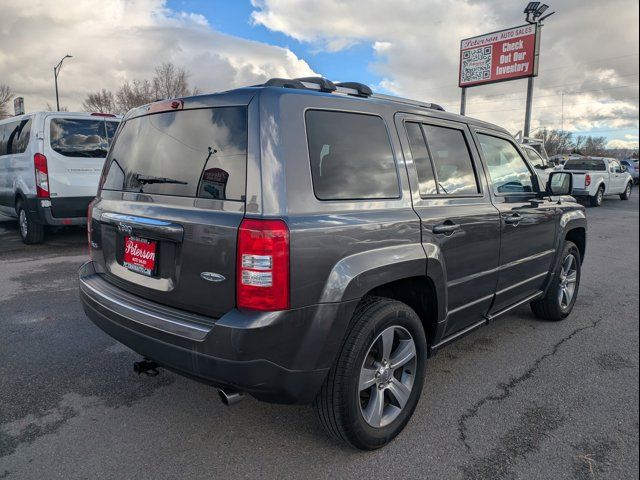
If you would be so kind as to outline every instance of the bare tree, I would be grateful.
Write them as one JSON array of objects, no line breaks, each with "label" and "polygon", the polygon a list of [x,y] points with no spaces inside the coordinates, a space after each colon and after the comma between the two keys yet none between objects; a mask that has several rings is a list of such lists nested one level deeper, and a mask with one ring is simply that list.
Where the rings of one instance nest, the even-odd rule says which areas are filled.
[{"label": "bare tree", "polygon": [[125,82],[115,94],[116,107],[119,113],[124,113],[131,109],[154,101],[158,99],[155,94],[152,84],[147,80],[134,80],[131,82]]},{"label": "bare tree", "polygon": [[572,133],[565,131],[555,129],[551,130],[544,129],[536,133],[536,137],[545,141],[545,148],[549,155],[561,154],[570,151],[573,146]]},{"label": "bare tree", "polygon": [[14,94],[12,90],[8,85],[0,84],[0,116],[6,116],[10,115],[10,108],[9,106]]},{"label": "bare tree", "polygon": [[102,89],[101,91],[89,94],[83,102],[82,106],[85,111],[104,113],[116,113],[116,104],[114,94],[106,89]]},{"label": "bare tree", "polygon": [[606,147],[607,141],[606,137],[596,137],[588,136],[585,142],[584,147],[582,153],[588,156],[602,156],[606,155]]},{"label": "bare tree", "polygon": [[165,62],[155,68],[155,75],[152,81],[154,92],[158,98],[167,99],[188,96],[192,94],[189,87],[188,79],[189,75],[185,69],[180,67],[176,67],[173,63]]}]

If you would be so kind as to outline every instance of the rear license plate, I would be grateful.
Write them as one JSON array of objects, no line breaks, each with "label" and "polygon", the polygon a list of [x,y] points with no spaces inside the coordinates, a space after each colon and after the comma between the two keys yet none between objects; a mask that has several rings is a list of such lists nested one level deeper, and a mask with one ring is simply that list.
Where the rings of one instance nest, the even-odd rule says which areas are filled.
[{"label": "rear license plate", "polygon": [[156,241],[130,236],[124,237],[124,250],[123,265],[133,271],[144,275],[151,276],[155,275],[156,267],[157,243]]}]

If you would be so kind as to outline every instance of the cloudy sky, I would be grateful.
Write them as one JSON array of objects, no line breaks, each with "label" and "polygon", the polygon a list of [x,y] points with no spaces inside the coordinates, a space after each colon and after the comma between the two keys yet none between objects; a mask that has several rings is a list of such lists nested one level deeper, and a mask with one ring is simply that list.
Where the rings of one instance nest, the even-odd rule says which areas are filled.
[{"label": "cloudy sky", "polygon": [[[524,2],[493,0],[367,0],[340,1],[262,0],[100,0],[2,0],[2,20],[0,24],[0,84],[9,84],[17,94],[24,96],[28,112],[55,104],[52,68],[67,52],[75,58],[66,60],[59,78],[62,104],[77,110],[88,93],[103,88],[114,90],[126,80],[151,77],[156,64],[169,60],[189,70],[191,83],[205,93],[258,82],[273,76],[290,77],[319,74],[333,80],[366,82],[379,92],[392,93],[442,104],[447,110],[458,111],[460,94],[457,83],[459,41],[463,38],[522,24]],[[638,147],[639,49],[637,0],[550,0],[551,9],[557,12],[543,29],[540,74],[536,81],[532,127],[564,128],[578,133],[608,136],[611,146]],[[515,133],[523,127],[526,79],[468,89],[467,114],[503,125]]]}]

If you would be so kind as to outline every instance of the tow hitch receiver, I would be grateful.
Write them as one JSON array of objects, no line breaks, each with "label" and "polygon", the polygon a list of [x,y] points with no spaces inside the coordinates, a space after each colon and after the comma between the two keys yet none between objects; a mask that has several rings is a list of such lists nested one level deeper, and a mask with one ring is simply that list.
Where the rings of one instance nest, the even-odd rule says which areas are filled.
[{"label": "tow hitch receiver", "polygon": [[138,362],[134,362],[133,366],[134,372],[138,373],[138,375],[144,374],[150,376],[157,376],[159,373],[159,365],[155,362],[146,358]]}]

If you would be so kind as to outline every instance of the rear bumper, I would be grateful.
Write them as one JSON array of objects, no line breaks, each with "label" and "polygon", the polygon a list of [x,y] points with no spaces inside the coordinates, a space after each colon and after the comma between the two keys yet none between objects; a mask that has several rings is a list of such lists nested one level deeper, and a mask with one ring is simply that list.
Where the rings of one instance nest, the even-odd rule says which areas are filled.
[{"label": "rear bumper", "polygon": [[571,195],[572,196],[577,198],[580,197],[587,197],[591,196],[588,190],[586,189],[573,189]]},{"label": "rear bumper", "polygon": [[87,213],[88,205],[94,197],[65,197],[61,198],[44,199],[34,198],[27,199],[27,205],[29,212],[34,220],[42,224],[52,226],[61,226],[86,225],[87,221]]},{"label": "rear bumper", "polygon": [[88,262],[80,268],[80,295],[85,312],[94,323],[111,336],[140,354],[173,371],[212,385],[236,389],[250,394],[260,400],[278,403],[310,403],[317,394],[339,350],[349,321],[357,302],[322,304],[280,312],[253,312],[233,310],[219,319],[211,319],[154,303],[128,293],[110,284],[97,272],[94,262]]}]

